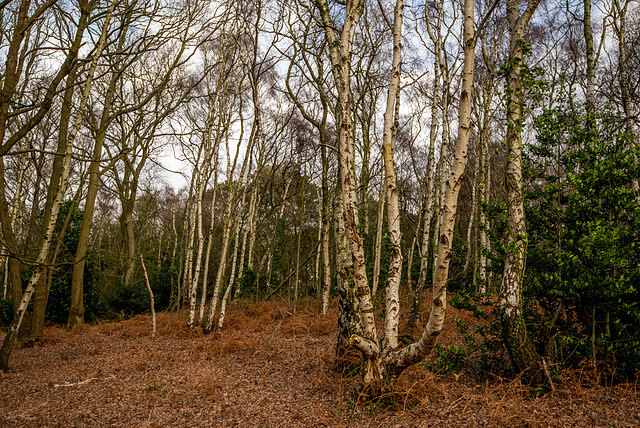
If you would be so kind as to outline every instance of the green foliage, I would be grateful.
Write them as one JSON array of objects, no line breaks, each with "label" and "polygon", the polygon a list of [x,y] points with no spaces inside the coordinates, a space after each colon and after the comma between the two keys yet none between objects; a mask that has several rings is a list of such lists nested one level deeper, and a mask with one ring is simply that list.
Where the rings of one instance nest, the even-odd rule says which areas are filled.
[{"label": "green foliage", "polygon": [[106,306],[112,314],[118,314],[126,317],[137,314],[148,312],[150,309],[150,300],[148,292],[144,285],[138,283],[127,286],[120,284],[116,287],[110,290],[108,294],[104,296]]},{"label": "green foliage", "polygon": [[163,269],[154,271],[150,278],[150,283],[154,296],[155,309],[158,311],[168,309],[170,305],[171,293],[171,278],[173,274],[169,267],[163,267]]},{"label": "green foliage", "polygon": [[[44,319],[49,323],[66,324],[69,314],[72,276],[73,272],[73,263],[80,234],[83,211],[75,208],[71,214],[68,225],[63,237],[59,255],[56,260],[56,269],[52,270],[51,285]],[[88,253],[85,266],[83,294],[86,320],[90,320],[103,313],[103,309],[93,288],[92,253]],[[68,200],[61,205],[57,221],[55,234],[61,233],[64,221],[72,207],[72,201]]]},{"label": "green foliage", "polygon": [[451,306],[458,309],[462,309],[466,310],[473,311],[475,317],[484,319],[488,319],[490,317],[482,306],[478,304],[478,296],[465,293],[457,293],[451,295],[450,300]]},{"label": "green foliage", "polygon": [[[572,361],[593,357],[590,336],[593,321],[592,310],[596,308],[597,350],[605,355],[612,353],[619,366],[632,367],[634,362],[640,360],[640,348],[632,345],[623,347],[619,344],[637,344],[640,334],[640,290],[640,271],[637,264],[640,254],[640,209],[632,188],[632,181],[640,177],[639,153],[626,132],[623,123],[611,111],[604,109],[594,116],[587,116],[582,109],[561,103],[558,107],[546,111],[536,119],[537,142],[527,147],[525,162],[526,195],[527,203],[526,212],[529,241],[525,279],[525,296],[534,304],[530,321],[538,338],[548,335],[546,324],[534,321],[540,317],[536,305],[545,311],[545,319],[549,319],[562,302],[565,312],[557,322],[559,353]],[[605,313],[610,313],[610,337],[604,335]]]},{"label": "green foliage", "polygon": [[236,280],[236,286],[238,290],[238,295],[242,297],[252,297],[256,300],[258,296],[257,281],[257,277],[254,271],[246,267],[243,272],[241,277]]},{"label": "green foliage", "polygon": [[464,368],[465,364],[464,360],[468,353],[468,350],[459,346],[454,344],[443,347],[437,344],[433,350],[430,359],[425,362],[426,367],[433,372],[442,373],[460,373]]},{"label": "green foliage", "polygon": [[9,326],[12,320],[14,313],[13,309],[13,305],[11,299],[0,299],[0,325],[5,327]]}]

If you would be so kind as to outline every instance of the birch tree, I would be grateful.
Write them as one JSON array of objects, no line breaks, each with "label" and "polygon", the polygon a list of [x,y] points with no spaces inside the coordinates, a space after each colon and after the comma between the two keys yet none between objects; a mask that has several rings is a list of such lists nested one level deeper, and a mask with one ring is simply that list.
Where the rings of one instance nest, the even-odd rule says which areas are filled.
[{"label": "birch tree", "polygon": [[542,372],[541,358],[528,338],[526,326],[522,317],[522,280],[525,267],[527,236],[524,213],[524,193],[522,175],[522,130],[524,121],[523,110],[524,97],[523,76],[525,41],[525,34],[529,23],[541,0],[529,0],[521,13],[518,0],[507,0],[507,19],[509,27],[509,54],[506,73],[507,123],[507,146],[508,154],[506,180],[508,217],[508,225],[503,277],[500,290],[499,303],[501,314],[502,335],[514,366],[528,378],[538,383],[544,383],[544,376]]}]

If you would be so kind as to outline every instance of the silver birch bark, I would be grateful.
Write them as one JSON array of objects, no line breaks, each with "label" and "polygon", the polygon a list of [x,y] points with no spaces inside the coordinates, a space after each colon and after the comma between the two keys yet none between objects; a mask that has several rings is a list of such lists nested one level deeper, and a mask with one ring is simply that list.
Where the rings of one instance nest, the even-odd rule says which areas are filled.
[{"label": "silver birch bark", "polygon": [[205,153],[205,161],[202,166],[204,170],[196,173],[199,177],[196,191],[195,210],[196,221],[194,226],[197,231],[197,252],[195,255],[195,265],[193,274],[189,284],[189,304],[188,327],[193,328],[195,321],[195,317],[197,298],[197,292],[203,255],[205,237],[203,231],[203,213],[202,202],[206,180],[205,176],[207,173],[207,156]]},{"label": "silver birch bark", "polygon": [[384,323],[384,353],[394,352],[398,347],[399,322],[400,310],[400,297],[399,292],[402,269],[401,237],[399,202],[399,192],[397,186],[393,154],[395,143],[395,120],[396,106],[399,96],[400,86],[403,13],[404,5],[403,0],[398,0],[395,5],[393,31],[393,55],[391,77],[387,96],[386,109],[384,113],[383,144],[383,158],[385,173],[385,180],[389,237],[392,250],[385,293],[385,307],[386,311]]},{"label": "silver birch bark", "polygon": [[[472,197],[470,214],[467,226],[466,239],[466,254],[465,263],[463,269],[463,277],[466,278],[469,270],[469,266],[472,261],[473,254],[472,250],[478,247],[473,238],[475,229],[475,225],[477,217],[477,212],[478,206],[477,202],[478,184],[478,175],[480,151],[476,144],[476,152],[474,168],[475,173],[473,179],[471,179],[471,189]],[[473,278],[473,282],[475,283],[475,278]]]},{"label": "silver birch bark", "polygon": [[[20,234],[15,231],[15,221],[18,217],[20,204],[19,199],[22,192],[22,186],[27,164],[27,154],[26,152],[21,156],[20,168],[17,180],[15,192],[14,191],[15,196],[11,214],[8,222],[10,226],[11,235],[16,236]],[[12,285],[12,300],[14,308],[14,311],[17,310],[22,296],[22,291],[21,286],[19,287]],[[8,282],[10,276],[9,271],[9,263],[10,257],[8,254],[5,258],[5,273],[3,287],[3,295],[6,299]],[[11,250],[7,244],[7,250]],[[12,284],[16,284],[16,282],[12,280]],[[5,162],[2,158],[0,162]]]},{"label": "silver birch bark", "polygon": [[156,317],[154,297],[153,292],[150,285],[147,272],[142,254],[140,254],[140,260],[144,275],[146,287],[149,294],[150,300],[150,305],[152,316],[152,338],[155,338],[156,332]]},{"label": "silver birch bark", "polygon": [[[625,130],[632,140],[633,145],[637,145],[637,138],[634,125],[637,120],[632,98],[632,94],[630,87],[628,68],[628,60],[626,36],[626,19],[628,10],[631,0],[626,0],[621,4],[620,0],[613,0],[613,25],[618,41],[618,78],[623,111],[625,115]],[[640,204],[640,181],[636,178],[632,180],[632,188],[636,196],[636,201]]]},{"label": "silver birch bark", "polygon": [[214,237],[215,215],[215,211],[216,198],[218,187],[217,179],[218,177],[218,149],[217,145],[214,149],[213,183],[211,207],[210,212],[210,224],[208,232],[207,245],[205,253],[204,269],[202,283],[202,290],[198,318],[198,324],[201,324],[204,316],[206,302],[208,281],[209,268],[211,251]]},{"label": "silver birch bark", "polygon": [[[357,205],[356,190],[357,180],[355,175],[353,131],[350,107],[351,103],[350,83],[351,79],[351,53],[356,26],[363,12],[364,0],[350,0],[345,3],[345,19],[341,29],[339,40],[334,32],[335,24],[332,19],[328,2],[324,0],[314,0],[324,25],[325,35],[328,41],[332,70],[338,93],[338,144],[340,171],[340,183],[342,194],[342,205],[346,234],[351,252],[353,267],[353,286],[360,313],[364,336],[375,343],[377,338],[370,288],[367,279],[363,240],[359,233],[357,221]],[[381,368],[375,355],[365,355],[364,378],[367,384],[382,377]]]},{"label": "silver birch bark", "polygon": [[595,113],[595,60],[594,43],[592,31],[591,16],[591,0],[583,0],[583,8],[584,13],[583,28],[586,46],[586,62],[587,67],[586,72],[587,82],[586,91],[587,107],[586,109],[588,114],[593,116]]},{"label": "silver birch bark", "polygon": [[[236,219],[235,223],[234,242],[234,246],[229,281],[222,299],[221,304],[220,313],[217,326],[219,330],[223,328],[223,325],[226,312],[226,306],[229,299],[231,295],[231,291],[233,287],[235,280],[235,275],[237,258],[240,227],[240,219]],[[242,207],[244,204],[244,193],[243,195],[243,200],[240,206]],[[247,192],[243,190],[243,193]]]},{"label": "silver birch bark", "polygon": [[[245,273],[245,259],[248,239],[249,237],[249,232],[251,228],[251,223],[254,216],[254,211],[256,210],[257,194],[257,180],[258,174],[254,172],[254,177],[249,206],[249,208],[246,221],[245,221],[240,255],[238,279],[241,279]],[[236,287],[233,296],[235,299],[240,291],[238,286]]]},{"label": "silver birch bark", "polygon": [[[435,197],[435,184],[437,171],[434,169],[435,161],[435,145],[437,138],[438,123],[437,118],[437,113],[439,105],[440,90],[440,47],[441,43],[435,43],[436,61],[434,68],[434,82],[431,109],[431,119],[428,162],[426,178],[427,182],[426,191],[426,202],[424,220],[422,231],[422,238],[420,246],[420,273],[413,298],[412,307],[407,322],[407,330],[412,330],[418,318],[422,299],[422,295],[425,287],[428,275],[430,235],[431,225],[434,213],[433,209]],[[436,40],[440,40],[442,36],[438,28]]]},{"label": "silver birch bark", "polygon": [[319,244],[318,246],[315,263],[314,272],[313,283],[316,288],[317,294],[318,297],[322,298],[322,287],[320,271],[320,264],[322,253],[322,211],[321,196],[321,192],[320,188],[316,187],[316,196],[318,203],[317,211],[318,219],[318,227],[317,240]]},{"label": "silver birch bark", "polygon": [[529,0],[523,13],[520,15],[520,3],[516,0],[507,0],[507,17],[510,33],[510,40],[506,94],[507,100],[507,148],[508,152],[506,184],[508,207],[508,225],[503,277],[499,297],[499,305],[501,312],[502,335],[516,370],[524,372],[526,377],[539,383],[544,382],[539,355],[529,340],[521,311],[522,278],[524,273],[527,243],[527,233],[525,223],[522,166],[522,145],[523,105],[524,100],[522,74],[524,38],[529,22],[540,1],[541,0]]},{"label": "silver birch bark", "polygon": [[384,174],[384,169],[383,172],[380,185],[380,189],[378,199],[378,210],[376,228],[376,233],[373,276],[372,295],[373,299],[376,297],[378,289],[380,273],[382,242],[382,234],[384,214],[386,195],[386,190]]},{"label": "silver birch bark", "polygon": [[[466,164],[468,142],[472,129],[470,117],[471,111],[471,94],[473,83],[473,76],[475,53],[474,9],[473,0],[464,0],[464,21],[463,26],[464,48],[464,59],[462,75],[462,85],[460,97],[458,139],[454,156],[454,162],[447,183],[444,200],[441,233],[439,237],[437,264],[435,268],[432,304],[429,320],[419,341],[409,346],[394,352],[384,352],[384,364],[388,378],[394,379],[406,368],[420,361],[428,355],[436,344],[444,323],[444,317],[446,310],[446,290],[453,232],[457,207],[457,200]],[[366,355],[374,356],[380,353],[377,342],[354,335],[350,342]]]}]

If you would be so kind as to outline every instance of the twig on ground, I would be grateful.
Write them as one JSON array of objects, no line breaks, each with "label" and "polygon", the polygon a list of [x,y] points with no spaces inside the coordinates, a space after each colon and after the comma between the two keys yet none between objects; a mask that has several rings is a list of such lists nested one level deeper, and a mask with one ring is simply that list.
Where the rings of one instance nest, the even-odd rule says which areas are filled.
[{"label": "twig on ground", "polygon": [[[90,378],[83,381],[78,382],[74,383],[69,383],[65,382],[64,384],[54,384],[54,387],[68,387],[80,385],[88,383],[95,380],[99,380],[99,378]],[[103,379],[112,379],[116,377],[113,375]]]}]

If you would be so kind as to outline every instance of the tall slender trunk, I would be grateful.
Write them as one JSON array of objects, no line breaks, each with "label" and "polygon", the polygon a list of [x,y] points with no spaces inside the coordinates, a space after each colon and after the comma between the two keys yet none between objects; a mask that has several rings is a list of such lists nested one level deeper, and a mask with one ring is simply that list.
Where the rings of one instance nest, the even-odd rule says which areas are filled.
[{"label": "tall slender trunk", "polygon": [[406,325],[408,331],[413,330],[419,314],[422,298],[428,275],[430,237],[431,224],[434,216],[435,186],[437,170],[434,169],[435,163],[435,145],[437,138],[437,133],[438,123],[436,119],[439,106],[440,90],[440,69],[439,65],[440,49],[440,44],[436,43],[436,63],[434,67],[434,83],[431,110],[431,115],[430,138],[427,171],[425,178],[427,182],[426,189],[426,200],[424,220],[422,231],[422,238],[420,248],[420,273],[416,287],[410,312]]},{"label": "tall slender trunk", "polygon": [[376,228],[376,236],[374,258],[373,283],[372,288],[372,296],[374,300],[377,295],[380,278],[380,270],[382,246],[382,236],[384,214],[386,197],[386,188],[384,174],[381,179],[378,201],[377,219]]},{"label": "tall slender trunk", "polygon": [[[245,259],[247,244],[249,236],[249,231],[251,228],[251,223],[254,216],[254,210],[256,210],[257,194],[257,173],[254,176],[253,188],[252,188],[247,218],[244,225],[244,229],[241,248],[240,253],[240,257],[238,273],[238,279],[243,277],[245,273]],[[240,291],[240,287],[236,287],[233,296],[235,299]]]},{"label": "tall slender trunk", "polygon": [[331,290],[331,271],[329,245],[330,237],[330,201],[328,183],[328,162],[326,154],[326,148],[324,144],[321,148],[322,166],[322,261],[323,265],[322,300],[322,313],[326,314],[328,310]]},{"label": "tall slender trunk", "polygon": [[407,277],[408,291],[413,294],[414,291],[413,282],[412,278],[413,260],[416,246],[418,242],[419,236],[424,215],[425,215],[424,202],[424,187],[422,184],[419,199],[420,203],[418,208],[419,213],[411,243],[408,249],[408,256],[406,272]]},{"label": "tall slender trunk", "polygon": [[592,31],[591,16],[591,0],[583,0],[584,15],[583,28],[586,46],[586,59],[587,65],[586,73],[587,79],[586,96],[587,102],[587,113],[591,116],[595,115],[595,60],[594,43]]},{"label": "tall slender trunk", "polygon": [[[487,291],[487,265],[488,239],[487,232],[488,226],[484,208],[479,210],[479,220],[480,226],[479,235],[480,256],[479,263],[479,281],[478,292],[484,295]],[[479,188],[479,200],[481,205],[488,202],[488,170],[490,162],[488,147],[488,138],[485,121],[480,133],[480,176],[478,184]]]},{"label": "tall slender trunk", "polygon": [[[221,304],[220,313],[217,326],[218,329],[222,329],[226,312],[227,303],[231,295],[231,291],[235,282],[235,276],[239,239],[240,225],[241,221],[238,217],[235,221],[234,246],[231,266],[228,284],[222,299]],[[242,208],[244,205],[244,193],[243,195],[243,200],[240,206]]]},{"label": "tall slender trunk", "polygon": [[322,289],[320,269],[320,264],[322,253],[322,233],[323,229],[322,224],[322,213],[321,194],[321,189],[316,187],[316,197],[318,202],[317,207],[317,217],[318,224],[317,233],[317,240],[318,244],[315,263],[313,281],[314,286],[316,289],[316,294],[319,299],[322,295]]},{"label": "tall slender trunk", "polygon": [[123,280],[123,284],[126,288],[130,284],[135,268],[135,262],[136,242],[133,221],[133,213],[135,202],[136,192],[132,190],[132,193],[126,202],[122,215],[123,231],[123,236],[125,241],[126,259],[126,268]]},{"label": "tall slender trunk", "polygon": [[539,383],[544,383],[544,376],[541,369],[541,358],[529,339],[522,314],[521,302],[522,282],[525,266],[527,243],[527,233],[525,223],[522,165],[522,140],[523,104],[524,100],[522,75],[524,36],[530,19],[541,0],[529,0],[526,10],[520,15],[518,0],[507,0],[507,16],[510,32],[510,41],[506,96],[507,100],[507,151],[506,184],[508,207],[508,224],[504,270],[499,299],[503,339],[516,369],[524,373],[527,378]]},{"label": "tall slender trunk", "polygon": [[[172,251],[171,262],[169,271],[171,280],[171,290],[170,305],[173,309],[174,304],[179,307],[178,301],[176,293],[174,281],[175,281],[174,268],[175,270],[175,261],[177,253],[178,243],[178,235],[175,222],[176,204],[174,203],[171,210],[172,216],[172,228],[174,235],[174,241]],[[179,290],[177,290],[177,294],[179,295]]]},{"label": "tall slender trunk", "polygon": [[195,255],[195,265],[192,277],[190,278],[189,285],[189,304],[188,327],[191,328],[194,326],[196,309],[198,284],[200,277],[200,272],[202,261],[204,245],[203,220],[203,213],[202,202],[205,184],[205,179],[200,171],[199,176],[199,184],[197,185],[195,206],[195,227],[197,234],[197,252]]},{"label": "tall slender trunk", "polygon": [[203,330],[207,333],[211,332],[216,312],[224,275],[226,268],[226,262],[229,243],[233,221],[231,217],[233,192],[232,188],[229,188],[227,197],[226,206],[223,223],[223,237],[221,247],[221,252],[219,264],[217,272],[213,295],[211,299],[207,320]]},{"label": "tall slender trunk", "polygon": [[[46,198],[43,224],[48,224],[51,214],[51,209],[57,193],[63,169],[64,155],[67,142],[73,97],[77,75],[77,71],[75,66],[67,78],[60,116],[58,140],[56,155],[53,162],[50,180]],[[51,275],[43,275],[36,285],[33,298],[33,313],[31,327],[30,337],[36,340],[40,340],[44,334],[45,314],[47,303],[50,284],[49,279]]]},{"label": "tall slender trunk", "polygon": [[278,216],[276,220],[275,232],[273,238],[271,250],[268,256],[267,267],[267,276],[266,280],[267,288],[271,286],[271,279],[273,274],[272,269],[273,258],[277,241],[279,238],[278,233],[280,222],[284,221],[284,211],[286,206],[286,202],[288,195],[289,190],[293,179],[293,174],[289,174],[289,178],[286,178],[282,201],[278,212]]},{"label": "tall slender trunk", "polygon": [[203,320],[207,296],[208,279],[209,269],[211,250],[214,238],[215,216],[215,211],[216,198],[218,186],[217,182],[218,176],[218,146],[216,145],[214,152],[214,164],[213,169],[214,181],[213,185],[211,206],[210,213],[210,224],[208,232],[207,245],[205,253],[204,269],[202,283],[202,290],[198,318],[198,324],[201,324]]},{"label": "tall slender trunk", "polygon": [[[196,292],[193,279],[193,264],[195,240],[197,225],[198,208],[196,200],[197,196],[193,196],[187,205],[187,219],[188,232],[185,252],[184,267],[182,281],[182,289],[189,306],[189,314],[188,325],[191,329],[193,326],[193,320],[191,317]],[[197,193],[197,185],[194,193]],[[194,174],[194,181],[196,178],[196,174]]]},{"label": "tall slender trunk", "polygon": [[385,177],[389,239],[392,250],[385,293],[385,309],[383,353],[388,354],[398,349],[398,344],[400,309],[400,286],[403,257],[401,251],[401,242],[402,236],[400,224],[399,197],[393,156],[397,126],[396,115],[399,107],[401,68],[401,48],[403,13],[404,5],[403,0],[397,0],[394,13],[393,44],[393,55],[391,77],[387,96],[386,109],[384,113],[383,144],[382,148]]},{"label": "tall slender trunk", "polygon": [[[100,176],[100,165],[102,157],[102,148],[106,137],[107,127],[110,122],[110,111],[116,89],[116,83],[120,74],[113,72],[105,95],[103,111],[94,141],[94,147],[88,172],[89,178],[85,203],[73,268],[71,290],[71,302],[68,320],[68,325],[75,325],[84,323],[84,277],[85,259],[88,248],[88,242],[93,222],[93,216],[97,195]],[[126,31],[120,31],[119,50],[124,46]],[[108,15],[110,20],[115,2],[113,4]]]},{"label": "tall slender trunk", "polygon": [[477,204],[478,182],[478,175],[480,151],[476,145],[476,152],[474,168],[475,175],[471,180],[471,191],[472,195],[471,208],[467,225],[466,242],[467,248],[465,262],[463,269],[463,278],[467,278],[469,267],[472,262],[472,257],[474,260],[474,254],[473,250],[477,248],[477,243],[474,239],[475,226],[477,218],[478,202]]},{"label": "tall slender trunk", "polygon": [[[632,98],[632,94],[630,87],[628,68],[628,58],[626,38],[626,17],[631,0],[627,0],[621,5],[619,0],[613,0],[614,16],[614,27],[617,34],[618,42],[618,78],[622,105],[625,116],[625,130],[631,139],[634,146],[638,146],[637,137],[634,127],[635,121],[637,120]],[[640,181],[635,177],[632,181],[632,188],[636,196],[636,200],[640,205]]]},{"label": "tall slender trunk", "polygon": [[[305,200],[306,168],[303,168],[301,192],[302,192],[301,201],[300,211],[299,216],[299,224],[297,240],[296,261],[296,268],[294,288],[294,295],[293,312],[295,313],[297,309],[297,305],[299,289],[300,273],[300,258],[301,240],[304,222]],[[303,160],[303,165],[307,166],[306,164]]]},{"label": "tall slender trunk", "polygon": [[[19,253],[18,242],[15,230],[15,221],[18,217],[20,202],[20,195],[22,192],[22,185],[26,168],[26,151],[22,156],[19,173],[16,186],[13,209],[9,215],[8,204],[1,204],[0,211],[0,216],[3,228],[2,232],[9,255],[6,257],[5,264],[4,288],[3,291],[5,297],[8,284],[10,279],[11,285],[11,293],[14,312],[18,309],[22,295],[22,288],[20,272],[20,263],[17,257]],[[4,167],[4,159],[0,157],[0,193],[2,196],[2,200],[6,201],[6,197]]]}]

